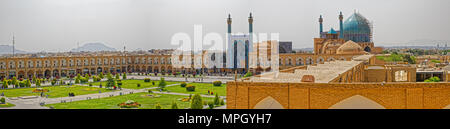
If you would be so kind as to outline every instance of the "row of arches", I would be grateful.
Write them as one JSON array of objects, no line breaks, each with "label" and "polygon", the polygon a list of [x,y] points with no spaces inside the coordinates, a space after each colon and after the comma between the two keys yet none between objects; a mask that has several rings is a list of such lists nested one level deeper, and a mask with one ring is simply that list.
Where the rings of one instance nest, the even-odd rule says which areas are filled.
[{"label": "row of arches", "polygon": [[[348,98],[344,99],[329,107],[329,109],[386,109],[385,107],[378,103],[370,99],[360,95],[355,95]],[[284,109],[284,107],[276,100],[273,97],[269,96],[263,99],[256,104],[253,108],[254,109]],[[450,109],[450,105],[446,107]]]},{"label": "row of arches", "polygon": [[334,58],[336,57],[330,57],[326,58],[322,57],[318,57],[315,59],[312,57],[280,57],[279,60],[279,65],[282,66],[298,66],[307,65],[320,64],[325,62],[326,61],[331,61],[340,60],[345,61],[348,60],[344,57]]},{"label": "row of arches", "polygon": [[127,72],[131,73],[132,72],[153,73],[171,73],[173,70],[171,66],[164,67],[164,66],[124,66],[120,67],[100,67],[73,69],[47,69],[27,70],[11,71],[7,73],[3,73],[0,77],[1,79],[6,78],[11,78],[15,77],[20,78],[31,78],[34,76],[41,78],[58,77],[65,77],[67,76],[80,74],[82,75],[87,74],[91,74],[93,75],[101,73],[101,72],[106,73],[118,73]]}]

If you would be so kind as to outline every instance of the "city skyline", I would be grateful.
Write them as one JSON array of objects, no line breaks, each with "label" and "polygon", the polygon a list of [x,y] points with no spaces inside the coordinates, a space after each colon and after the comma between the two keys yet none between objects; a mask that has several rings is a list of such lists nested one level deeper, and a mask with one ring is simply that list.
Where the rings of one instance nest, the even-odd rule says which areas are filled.
[{"label": "city skyline", "polygon": [[[16,49],[32,52],[38,52],[42,51],[57,52],[67,51],[85,43],[100,42],[104,43],[108,46],[121,50],[125,44],[128,50],[162,48],[173,48],[177,46],[170,46],[171,35],[180,32],[187,33],[193,38],[194,24],[203,24],[203,34],[215,32],[225,36],[226,30],[226,17],[229,12],[233,19],[233,32],[242,32],[247,33],[247,21],[248,13],[252,12],[255,18],[254,25],[254,33],[280,33],[280,41],[293,41],[293,48],[299,48],[312,47],[312,38],[318,37],[318,18],[321,14],[324,19],[324,31],[331,28],[338,29],[338,15],[341,10],[346,20],[355,10],[374,23],[374,41],[376,46],[393,45],[389,43],[402,43],[422,39],[443,40],[447,42],[450,28],[450,18],[446,17],[450,11],[448,7],[449,1],[441,0],[426,1],[422,0],[408,1],[403,0],[393,1],[338,1],[293,1],[289,0],[256,2],[251,0],[247,1],[209,1],[201,0],[187,1],[171,0],[167,1],[107,0],[82,0],[78,1],[68,0],[59,1],[53,0],[36,1],[32,0],[21,1],[3,0],[0,5],[0,17],[4,20],[0,20],[0,45],[12,45],[12,34],[16,37]],[[437,44],[425,44],[431,46]]]}]

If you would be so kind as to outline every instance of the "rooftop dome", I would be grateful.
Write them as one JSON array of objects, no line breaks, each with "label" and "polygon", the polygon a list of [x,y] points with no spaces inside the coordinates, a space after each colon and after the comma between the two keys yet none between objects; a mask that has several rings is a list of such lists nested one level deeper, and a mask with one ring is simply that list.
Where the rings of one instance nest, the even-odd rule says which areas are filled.
[{"label": "rooftop dome", "polygon": [[343,25],[344,33],[344,38],[347,40],[351,40],[357,42],[370,42],[371,29],[370,24],[370,23],[365,17],[358,13],[355,13],[346,19]]},{"label": "rooftop dome", "polygon": [[339,54],[364,54],[363,50],[362,50],[361,46],[354,42],[350,40],[350,41],[345,42],[345,43],[338,48],[336,53]]},{"label": "rooftop dome", "polygon": [[329,32],[328,30],[328,34],[337,34],[337,33],[332,27]]}]

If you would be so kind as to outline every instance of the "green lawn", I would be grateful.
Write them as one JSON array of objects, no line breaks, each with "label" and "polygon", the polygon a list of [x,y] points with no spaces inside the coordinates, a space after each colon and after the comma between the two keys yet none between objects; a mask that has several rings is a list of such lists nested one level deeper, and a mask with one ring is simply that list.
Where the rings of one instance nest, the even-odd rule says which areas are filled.
[{"label": "green lawn", "polygon": [[[105,98],[78,101],[65,103],[50,104],[46,105],[44,105],[48,107],[52,106],[56,109],[120,109],[120,107],[116,105],[125,102],[128,100],[132,100],[141,104],[142,105],[138,108],[141,109],[155,109],[155,105],[159,102],[163,109],[171,109],[172,102],[174,101],[176,102],[179,109],[182,109],[190,107],[190,102],[183,102],[177,99],[179,99],[184,98],[189,96],[174,95],[166,94],[152,94],[155,95],[162,95],[159,97],[150,97],[145,95],[149,95],[149,93],[136,93],[134,94],[129,94],[121,96],[116,96]],[[205,101],[213,101],[214,98],[209,98],[203,97],[202,100]]]},{"label": "green lawn", "polygon": [[[49,94],[49,98],[66,97],[68,97],[68,92],[73,92],[76,96],[79,95],[98,93],[100,89],[103,92],[108,92],[113,90],[108,90],[104,88],[98,88],[86,86],[75,86],[77,85],[71,86],[66,86],[68,85],[64,86],[53,86],[39,87],[41,88],[50,90],[48,91],[50,92],[46,92],[45,95]],[[10,97],[29,96],[40,96],[40,92],[36,93],[31,92],[37,88],[22,88],[18,89],[10,89],[0,90],[0,94],[1,93],[3,92],[6,97]]]},{"label": "green lawn", "polygon": [[222,84],[222,86],[213,86],[213,84],[211,83],[189,83],[186,85],[191,85],[195,86],[195,91],[187,91],[185,87],[181,87],[180,85],[167,87],[165,88],[171,92],[181,93],[192,94],[199,94],[204,95],[208,94],[208,90],[212,91],[214,94],[218,93],[220,97],[221,96],[226,96],[226,84]]},{"label": "green lawn", "polygon": [[15,106],[16,105],[9,103],[5,103],[7,104],[0,104],[0,108],[11,107]]},{"label": "green lawn", "polygon": [[[122,82],[122,88],[129,89],[140,89],[153,87],[157,87],[159,83],[159,80],[152,80],[149,82],[144,82],[144,80],[131,79],[129,80],[121,80]],[[99,86],[100,83],[102,83],[102,86],[105,87],[107,82],[103,81],[104,82],[93,82],[91,83],[95,86]],[[176,82],[166,81],[167,86],[168,85],[180,83],[181,82]],[[137,87],[138,82],[139,83],[142,85],[139,87]],[[155,83],[155,85],[152,85],[152,81],[156,82]]]}]

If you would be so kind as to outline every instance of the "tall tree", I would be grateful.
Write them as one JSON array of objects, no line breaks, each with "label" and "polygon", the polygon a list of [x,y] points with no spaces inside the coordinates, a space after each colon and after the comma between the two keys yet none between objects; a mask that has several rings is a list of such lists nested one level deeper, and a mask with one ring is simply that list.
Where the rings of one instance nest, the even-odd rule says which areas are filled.
[{"label": "tall tree", "polygon": [[191,104],[191,109],[203,109],[203,102],[201,96],[199,94],[195,94],[192,99]]}]

